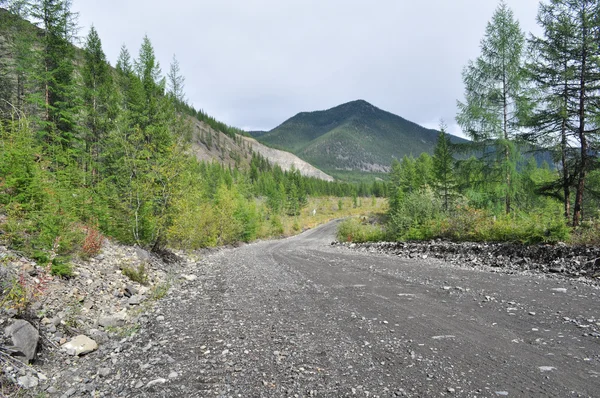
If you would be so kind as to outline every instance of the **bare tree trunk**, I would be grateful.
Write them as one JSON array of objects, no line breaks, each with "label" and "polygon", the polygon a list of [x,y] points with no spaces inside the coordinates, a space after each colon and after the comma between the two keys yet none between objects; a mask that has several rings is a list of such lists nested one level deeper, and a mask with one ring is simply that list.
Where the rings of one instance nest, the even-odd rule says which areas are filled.
[{"label": "bare tree trunk", "polygon": [[581,160],[580,169],[578,174],[578,178],[573,216],[573,226],[577,227],[582,219],[583,194],[584,190],[588,159],[588,145],[585,133],[585,108],[587,60],[587,50],[586,46],[587,34],[587,29],[585,25],[585,21],[582,21],[583,25],[582,38],[581,71],[580,79],[579,102],[579,120],[578,137],[580,142],[581,152]]},{"label": "bare tree trunk", "polygon": [[504,70],[503,74],[503,131],[505,143],[504,153],[505,159],[505,165],[506,169],[505,171],[506,187],[505,206],[505,210],[506,214],[509,214],[511,209],[511,199],[510,195],[511,189],[511,179],[509,161],[510,163],[510,155],[508,139],[508,114],[506,73]]},{"label": "bare tree trunk", "polygon": [[[570,194],[569,173],[567,161],[567,136],[566,132],[567,128],[567,121],[566,117],[562,117],[561,134],[561,158],[563,178],[564,210],[564,215],[566,220],[569,220],[570,216]],[[568,81],[565,75],[564,86],[564,106],[566,111],[568,104]],[[564,70],[566,74],[568,67],[567,60],[564,64]]]}]

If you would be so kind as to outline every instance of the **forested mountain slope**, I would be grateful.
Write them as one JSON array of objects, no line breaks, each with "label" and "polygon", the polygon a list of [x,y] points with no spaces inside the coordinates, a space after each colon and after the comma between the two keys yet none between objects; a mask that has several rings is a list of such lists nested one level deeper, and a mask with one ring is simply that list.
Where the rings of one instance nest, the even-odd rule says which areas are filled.
[{"label": "forested mountain slope", "polygon": [[[394,114],[380,109],[363,100],[357,100],[323,111],[303,112],[296,115],[269,132],[255,135],[259,141],[271,146],[291,151],[303,159],[327,172],[339,170],[349,170],[367,172],[383,172],[388,171],[393,158],[399,159],[406,155],[417,156],[424,152],[432,153],[438,134],[436,130],[428,129]],[[451,136],[452,142],[465,142],[462,138]]]}]

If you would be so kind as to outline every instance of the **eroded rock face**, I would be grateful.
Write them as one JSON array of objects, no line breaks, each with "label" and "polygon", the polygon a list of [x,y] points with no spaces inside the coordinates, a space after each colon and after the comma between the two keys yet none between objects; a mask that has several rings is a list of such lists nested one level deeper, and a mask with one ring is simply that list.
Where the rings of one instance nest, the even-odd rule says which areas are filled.
[{"label": "eroded rock face", "polygon": [[15,351],[19,351],[14,356],[23,356],[27,362],[34,361],[39,340],[39,332],[35,327],[25,320],[17,319],[11,325],[5,328],[5,335],[12,340],[13,347]]}]

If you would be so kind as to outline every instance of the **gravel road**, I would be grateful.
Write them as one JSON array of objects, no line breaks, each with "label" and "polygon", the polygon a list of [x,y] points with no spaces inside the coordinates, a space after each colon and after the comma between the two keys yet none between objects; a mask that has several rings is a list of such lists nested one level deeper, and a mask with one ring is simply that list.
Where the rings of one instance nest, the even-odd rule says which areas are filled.
[{"label": "gravel road", "polygon": [[356,252],[343,247],[331,246],[336,226],[334,222],[285,240],[263,242],[218,251],[186,270],[190,280],[173,287],[171,293],[157,304],[135,336],[122,341],[119,348],[97,362],[112,369],[102,385],[96,385],[98,395],[136,397],[285,397],[289,396],[426,397],[600,397],[600,289],[571,279],[521,274],[510,275],[448,265],[436,259],[404,260],[394,256]]}]

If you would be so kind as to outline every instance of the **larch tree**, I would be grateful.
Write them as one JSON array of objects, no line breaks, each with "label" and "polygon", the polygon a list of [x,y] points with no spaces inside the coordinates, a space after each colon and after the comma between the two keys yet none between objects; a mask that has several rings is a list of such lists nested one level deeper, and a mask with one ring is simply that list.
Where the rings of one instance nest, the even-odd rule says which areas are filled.
[{"label": "larch tree", "polygon": [[167,75],[168,91],[175,101],[177,107],[185,102],[185,98],[184,87],[185,79],[181,72],[179,62],[174,54],[172,61],[170,65],[169,73]]},{"label": "larch tree", "polygon": [[512,183],[516,169],[514,139],[518,136],[519,120],[522,112],[523,82],[523,52],[525,44],[525,37],[511,9],[503,1],[498,7],[486,28],[485,35],[481,42],[481,55],[474,61],[470,61],[463,71],[463,79],[465,87],[465,103],[458,101],[458,110],[457,121],[463,130],[477,143],[487,146],[493,146],[501,159],[499,163],[504,185],[505,212],[509,213],[511,209]]},{"label": "larch tree", "polygon": [[448,211],[450,202],[454,191],[456,188],[456,184],[454,176],[454,162],[453,151],[451,143],[447,133],[445,124],[442,122],[440,125],[440,132],[434,149],[433,162],[433,170],[436,187],[442,198],[444,210]]},{"label": "larch tree", "polygon": [[538,23],[544,30],[543,37],[535,37],[530,38],[531,60],[527,65],[528,75],[537,88],[533,98],[534,105],[531,116],[526,123],[529,129],[525,136],[530,141],[554,152],[560,163],[561,172],[558,184],[553,184],[543,189],[553,191],[555,185],[561,191],[565,218],[571,218],[571,189],[574,177],[573,150],[572,145],[575,129],[572,122],[577,116],[577,102],[573,95],[577,88],[576,72],[573,61],[573,53],[576,47],[576,23],[558,2],[553,1],[548,4],[541,3],[537,18]]},{"label": "larch tree", "polygon": [[593,151],[597,150],[592,144],[597,140],[600,129],[598,114],[600,109],[600,4],[597,0],[552,0],[551,4],[556,7],[557,11],[564,12],[574,24],[573,46],[571,50],[572,66],[574,72],[575,88],[570,89],[570,94],[576,104],[576,116],[573,120],[572,130],[574,130],[580,151],[576,182],[576,189],[573,213],[573,226],[578,226],[583,216],[583,199],[587,175],[593,164]]}]

